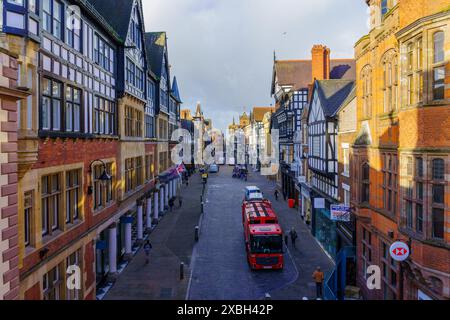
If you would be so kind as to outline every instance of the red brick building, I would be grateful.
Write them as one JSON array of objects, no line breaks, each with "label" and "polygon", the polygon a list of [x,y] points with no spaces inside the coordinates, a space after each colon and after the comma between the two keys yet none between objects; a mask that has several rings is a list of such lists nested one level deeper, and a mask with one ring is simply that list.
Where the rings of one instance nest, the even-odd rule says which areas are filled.
[{"label": "red brick building", "polygon": [[29,93],[17,89],[18,71],[18,66],[16,57],[12,56],[10,52],[4,49],[0,49],[0,171],[0,206],[1,210],[0,215],[0,300],[13,300],[19,298],[19,260],[18,255],[19,251],[18,240],[18,169],[17,162],[18,158],[17,135],[17,109],[18,105],[17,101],[26,97]]},{"label": "red brick building", "polygon": [[[367,0],[371,10],[371,31],[355,44],[355,54],[357,61],[357,136],[352,146],[351,169],[353,180],[352,189],[352,203],[355,207],[357,219],[357,280],[365,299],[410,300],[450,299],[450,287],[450,124],[450,63],[450,9],[447,1],[402,0],[398,1]],[[411,249],[411,255],[405,262],[399,263],[391,259],[389,249],[392,243],[399,240],[408,243]],[[381,289],[369,289],[367,285],[367,270],[369,266],[379,266],[381,273]]]}]

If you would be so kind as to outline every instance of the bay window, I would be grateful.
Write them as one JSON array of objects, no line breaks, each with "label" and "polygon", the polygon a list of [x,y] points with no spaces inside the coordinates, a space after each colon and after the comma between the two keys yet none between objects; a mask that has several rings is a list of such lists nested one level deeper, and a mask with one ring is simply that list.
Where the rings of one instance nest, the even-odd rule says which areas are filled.
[{"label": "bay window", "polygon": [[80,132],[81,128],[81,90],[75,88],[67,85],[66,90],[66,108],[65,112],[66,124],[66,132]]},{"label": "bay window", "polygon": [[107,135],[116,135],[116,107],[115,103],[111,101],[98,96],[96,96],[94,100],[94,112],[93,119],[94,129],[94,133],[98,134]]},{"label": "bay window", "polygon": [[61,130],[61,115],[62,95],[61,91],[62,87],[62,84],[54,80],[43,77],[42,85],[41,118],[41,126],[43,130],[48,130],[57,131]]}]

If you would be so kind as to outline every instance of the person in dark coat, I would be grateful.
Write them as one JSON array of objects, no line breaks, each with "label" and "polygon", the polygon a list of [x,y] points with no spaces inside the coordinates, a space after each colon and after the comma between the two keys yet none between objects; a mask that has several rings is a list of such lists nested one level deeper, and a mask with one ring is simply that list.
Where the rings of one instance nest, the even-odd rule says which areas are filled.
[{"label": "person in dark coat", "polygon": [[290,234],[292,245],[295,249],[296,247],[296,240],[298,237],[296,230],[293,227],[290,232]]},{"label": "person in dark coat", "polygon": [[150,241],[147,240],[144,246],[144,249],[146,257],[146,264],[150,263],[149,262],[149,255],[152,248],[152,246],[150,242]]},{"label": "person in dark coat", "polygon": [[174,203],[174,199],[173,198],[169,200],[169,203],[170,211],[173,211]]},{"label": "person in dark coat", "polygon": [[275,190],[274,194],[276,201],[278,201],[279,195],[279,191],[277,190]]}]

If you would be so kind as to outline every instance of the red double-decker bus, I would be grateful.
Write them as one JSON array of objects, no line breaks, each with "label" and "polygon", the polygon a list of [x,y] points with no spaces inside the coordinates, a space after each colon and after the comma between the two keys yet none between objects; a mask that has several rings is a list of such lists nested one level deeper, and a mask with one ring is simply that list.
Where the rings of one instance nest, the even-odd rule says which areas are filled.
[{"label": "red double-decker bus", "polygon": [[261,201],[252,201],[248,202],[244,201],[242,209],[244,233],[246,245],[248,263],[253,270],[272,269],[282,269],[284,265],[283,252],[283,232],[281,227],[278,223],[278,219],[269,201],[265,200]]}]

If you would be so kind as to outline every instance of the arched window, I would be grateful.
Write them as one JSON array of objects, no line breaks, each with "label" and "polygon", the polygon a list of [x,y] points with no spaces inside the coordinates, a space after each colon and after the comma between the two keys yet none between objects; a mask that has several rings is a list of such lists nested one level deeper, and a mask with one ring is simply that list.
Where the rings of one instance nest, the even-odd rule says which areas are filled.
[{"label": "arched window", "polygon": [[444,99],[445,91],[445,52],[444,47],[445,39],[445,35],[443,31],[437,31],[433,36],[433,100],[440,100]]},{"label": "arched window", "polygon": [[372,70],[370,66],[366,66],[362,69],[361,74],[362,91],[363,107],[363,118],[369,118],[371,117],[372,83]]},{"label": "arched window", "polygon": [[364,163],[362,167],[361,184],[361,202],[366,203],[368,203],[370,199],[370,167],[368,163]]}]

